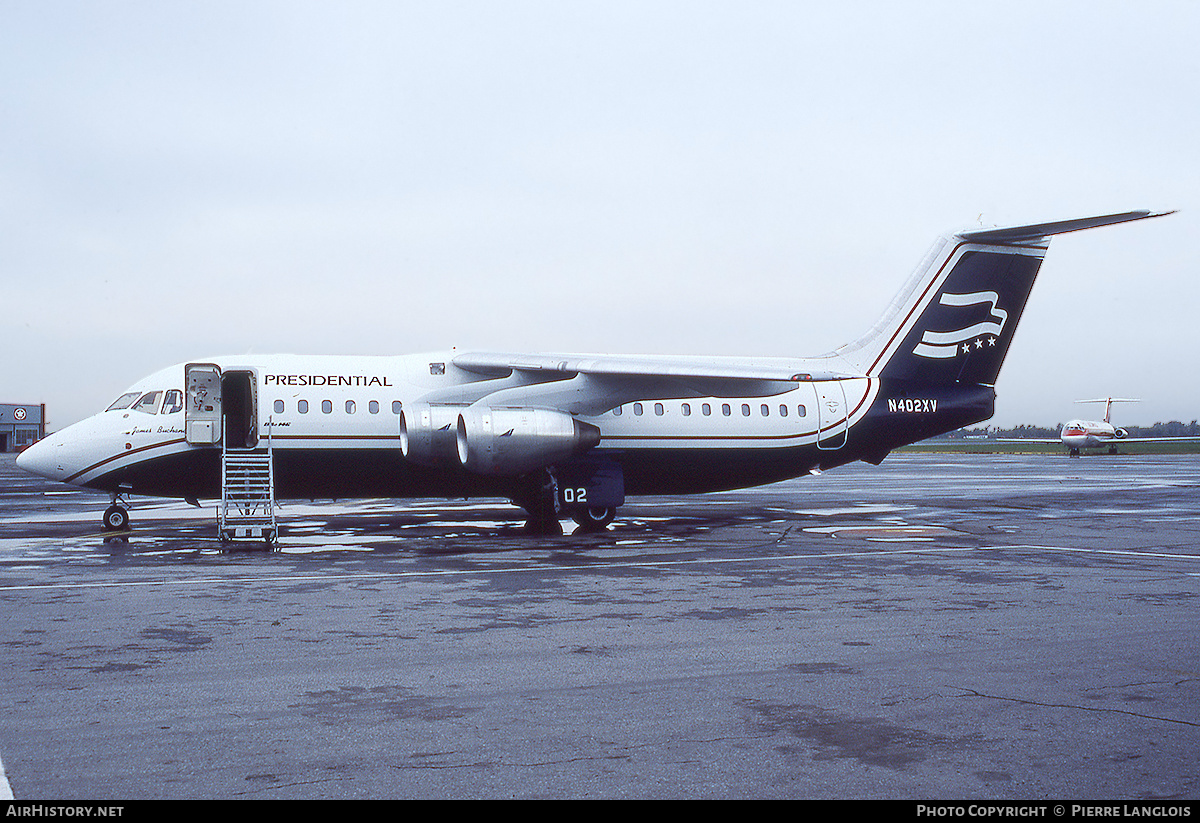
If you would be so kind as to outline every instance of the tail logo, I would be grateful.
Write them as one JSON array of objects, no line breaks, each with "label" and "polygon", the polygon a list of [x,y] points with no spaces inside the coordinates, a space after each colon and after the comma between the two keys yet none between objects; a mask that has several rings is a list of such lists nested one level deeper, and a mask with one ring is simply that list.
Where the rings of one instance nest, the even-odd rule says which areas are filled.
[{"label": "tail logo", "polygon": [[[988,312],[985,319],[952,331],[937,332],[928,330],[924,331],[921,340],[913,349],[913,355],[934,359],[948,359],[975,349],[995,346],[1008,318],[1008,313],[997,306],[999,297],[995,291],[983,291],[961,294],[945,292],[941,294],[939,302],[944,306],[959,307],[984,306]],[[975,310],[972,315],[979,317],[981,313]]]}]

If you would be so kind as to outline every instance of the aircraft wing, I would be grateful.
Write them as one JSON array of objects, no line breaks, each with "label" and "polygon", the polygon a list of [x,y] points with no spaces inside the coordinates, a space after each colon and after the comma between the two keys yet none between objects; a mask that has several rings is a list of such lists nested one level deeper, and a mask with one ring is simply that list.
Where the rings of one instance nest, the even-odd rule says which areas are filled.
[{"label": "aircraft wing", "polygon": [[756,358],[642,355],[488,353],[461,353],[452,359],[454,365],[467,371],[491,375],[512,371],[556,372],[564,375],[585,374],[621,377],[693,378],[738,381],[779,381],[790,382],[843,380],[856,378],[862,375],[813,369],[810,362],[787,358]]},{"label": "aircraft wing", "polygon": [[994,442],[1003,443],[1047,444],[1062,444],[1061,438],[996,438]]},{"label": "aircraft wing", "polygon": [[426,399],[437,401],[483,402],[495,406],[537,406],[558,408],[576,414],[597,414],[634,400],[710,397],[766,397],[790,391],[799,383],[847,380],[862,376],[830,371],[811,362],[786,358],[694,357],[682,356],[580,354],[531,354],[496,352],[469,352],[456,355],[450,360],[454,367],[484,378],[441,396]]}]

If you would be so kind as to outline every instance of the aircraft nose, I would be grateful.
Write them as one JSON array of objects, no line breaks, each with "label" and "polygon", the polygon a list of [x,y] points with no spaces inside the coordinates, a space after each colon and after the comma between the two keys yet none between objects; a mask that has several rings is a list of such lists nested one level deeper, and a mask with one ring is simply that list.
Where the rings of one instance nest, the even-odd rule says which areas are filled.
[{"label": "aircraft nose", "polygon": [[23,470],[37,475],[46,476],[46,467],[50,450],[47,445],[47,441],[44,439],[33,444],[19,453],[16,459],[16,465]]},{"label": "aircraft nose", "polygon": [[66,475],[66,466],[60,453],[62,446],[61,433],[56,433],[35,443],[23,451],[17,456],[16,465],[23,470],[53,480],[62,480]]}]

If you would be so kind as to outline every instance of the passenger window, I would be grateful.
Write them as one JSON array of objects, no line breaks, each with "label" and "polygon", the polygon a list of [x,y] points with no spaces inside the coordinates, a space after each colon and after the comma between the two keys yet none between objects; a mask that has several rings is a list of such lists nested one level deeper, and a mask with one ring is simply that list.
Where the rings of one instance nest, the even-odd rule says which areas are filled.
[{"label": "passenger window", "polygon": [[617,406],[612,410],[613,416],[619,416],[623,414],[623,406]]},{"label": "passenger window", "polygon": [[633,407],[634,411],[634,414],[640,416],[643,412],[643,407],[641,403],[634,403]]},{"label": "passenger window", "polygon": [[806,417],[806,409],[804,405],[798,405],[797,409],[797,413],[799,417]]},{"label": "passenger window", "polygon": [[160,391],[149,392],[143,395],[132,408],[133,410],[152,415],[157,413],[159,401],[163,393]]},{"label": "passenger window", "polygon": [[398,415],[402,412],[402,402],[398,400],[392,402],[392,413]]},{"label": "passenger window", "polygon": [[701,406],[703,416],[711,416],[711,405],[706,403]]},{"label": "passenger window", "polygon": [[179,412],[183,409],[183,394],[181,390],[170,390],[166,393],[163,406],[161,412],[163,414],[171,414]]},{"label": "passenger window", "polygon": [[283,413],[285,408],[284,401],[278,399],[274,401],[273,408],[275,413]]},{"label": "passenger window", "polygon": [[727,417],[731,415],[731,408],[729,404],[722,404],[722,414]]},{"label": "passenger window", "polygon": [[352,400],[347,400],[345,403],[345,410],[347,414],[355,414],[355,402]]},{"label": "passenger window", "polygon": [[304,414],[308,413],[309,407],[308,401],[303,399],[298,401],[297,405],[297,409],[299,413]]},{"label": "passenger window", "polygon": [[769,416],[769,408],[767,404],[761,404],[761,416],[765,417]]},{"label": "passenger window", "polygon": [[781,417],[788,417],[788,407],[784,404],[780,404],[779,409],[779,413]]},{"label": "passenger window", "polygon": [[655,403],[654,408],[656,416],[662,416],[664,413],[664,407],[662,403]]},{"label": "passenger window", "polygon": [[743,416],[750,416],[750,408],[748,404],[742,404],[741,409]]},{"label": "passenger window", "polygon": [[681,406],[681,411],[684,416],[691,416],[691,409],[690,404],[684,402]]},{"label": "passenger window", "polygon": [[379,403],[375,400],[371,400],[368,405],[369,413],[374,414],[379,414]]},{"label": "passenger window", "polygon": [[329,400],[323,400],[321,404],[321,409],[322,413],[326,414],[330,414],[332,411],[332,402]]}]

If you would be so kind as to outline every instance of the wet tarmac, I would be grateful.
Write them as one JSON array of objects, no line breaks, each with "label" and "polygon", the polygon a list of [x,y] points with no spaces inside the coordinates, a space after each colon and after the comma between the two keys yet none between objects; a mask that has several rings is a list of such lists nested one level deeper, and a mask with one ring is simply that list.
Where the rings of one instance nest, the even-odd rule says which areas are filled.
[{"label": "wet tarmac", "polygon": [[0,454],[0,761],[16,799],[255,798],[788,798],[1193,799],[1200,796],[1200,597],[1200,457],[955,456],[914,454],[749,491],[689,498],[631,500],[607,533],[546,538],[524,533],[518,510],[500,501],[283,502],[279,550],[216,542],[214,509],[136,499],[130,535],[108,541],[98,525],[108,498],[28,477]]}]

